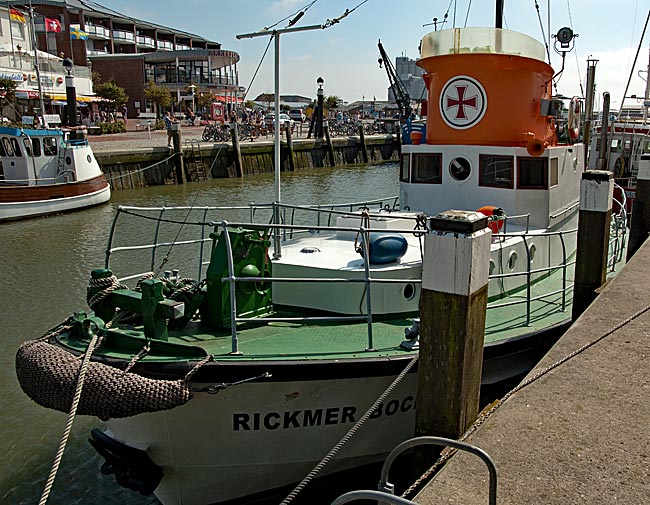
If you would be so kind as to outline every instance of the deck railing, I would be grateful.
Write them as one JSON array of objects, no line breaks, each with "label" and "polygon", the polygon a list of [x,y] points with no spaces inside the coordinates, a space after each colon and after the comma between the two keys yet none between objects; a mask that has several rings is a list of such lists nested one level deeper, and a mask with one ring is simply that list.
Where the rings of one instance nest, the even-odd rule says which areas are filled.
[{"label": "deck railing", "polygon": [[[331,226],[332,219],[341,216],[360,218],[358,209],[376,205],[382,212],[368,214],[370,218],[391,216],[388,212],[396,203],[396,199],[380,199],[370,202],[360,202],[322,206],[299,206],[270,203],[225,207],[159,207],[155,208],[119,207],[110,231],[105,266],[110,269],[116,253],[150,251],[149,269],[119,278],[121,282],[138,279],[150,271],[160,273],[174,247],[193,246],[199,282],[203,279],[204,271],[209,263],[204,247],[213,240],[206,236],[206,231],[221,231],[226,240],[228,275],[221,280],[230,284],[230,300],[232,353],[240,352],[236,325],[249,321],[270,322],[367,321],[368,349],[373,349],[373,314],[371,286],[384,283],[401,283],[422,284],[420,279],[378,278],[372,277],[373,269],[367,259],[370,232],[384,231],[361,225],[357,227]],[[253,227],[267,229],[287,242],[301,233],[331,234],[341,232],[357,234],[364,239],[359,242],[364,249],[363,262],[363,275],[354,279],[338,277],[331,278],[236,277],[232,248],[228,227]],[[516,305],[524,305],[525,325],[531,325],[532,302],[562,295],[557,309],[565,313],[573,286],[569,271],[575,262],[573,251],[567,251],[567,238],[577,233],[576,229],[543,233],[528,233],[528,215],[509,217],[526,219],[525,231],[494,234],[493,242],[504,244],[521,243],[526,253],[525,267],[515,272],[490,274],[490,281],[519,277],[523,277],[518,293],[525,292],[525,296],[512,297],[505,302],[505,296],[488,303],[487,310],[495,310]],[[365,283],[366,313],[355,315],[288,317],[241,317],[237,315],[236,284],[245,282],[286,283]],[[138,245],[115,245],[116,228],[122,214],[154,221],[154,242]],[[556,263],[534,268],[529,241],[541,238],[560,241],[561,255]],[[611,269],[622,259],[625,236],[624,216],[614,215],[610,238],[611,251],[608,264]],[[535,282],[557,272],[562,276],[561,286],[557,289],[533,296],[532,287]],[[232,212],[250,220],[220,221],[211,220],[212,212]],[[161,239],[162,224],[175,224],[179,229],[170,240]],[[189,226],[201,228],[199,236],[192,238],[180,237],[180,230]],[[422,235],[423,229],[390,229],[391,233]],[[313,216],[315,224],[294,224],[305,216]],[[281,215],[281,223],[268,222],[273,215]],[[186,214],[181,220],[170,217],[171,212]],[[387,201],[394,202],[386,209]],[[161,251],[167,251],[161,260]],[[197,220],[189,217],[198,216]]]}]

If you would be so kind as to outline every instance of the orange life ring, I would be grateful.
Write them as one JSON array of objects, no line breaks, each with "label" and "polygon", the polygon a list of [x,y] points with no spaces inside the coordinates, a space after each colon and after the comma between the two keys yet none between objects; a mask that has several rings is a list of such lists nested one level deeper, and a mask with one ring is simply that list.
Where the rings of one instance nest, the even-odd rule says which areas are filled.
[{"label": "orange life ring", "polygon": [[483,206],[476,211],[481,213],[489,218],[488,227],[491,229],[493,233],[497,233],[503,228],[504,222],[501,218],[505,216],[505,214],[502,208],[488,205],[489,206]]}]

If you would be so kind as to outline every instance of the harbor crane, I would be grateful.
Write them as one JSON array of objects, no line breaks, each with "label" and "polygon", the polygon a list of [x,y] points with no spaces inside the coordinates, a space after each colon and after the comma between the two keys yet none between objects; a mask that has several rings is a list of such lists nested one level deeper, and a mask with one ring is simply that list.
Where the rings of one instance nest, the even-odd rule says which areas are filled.
[{"label": "harbor crane", "polygon": [[380,40],[378,40],[378,47],[380,55],[378,59],[380,69],[384,65],[392,91],[399,109],[400,119],[406,119],[410,117],[412,112],[409,93],[398,75]]}]

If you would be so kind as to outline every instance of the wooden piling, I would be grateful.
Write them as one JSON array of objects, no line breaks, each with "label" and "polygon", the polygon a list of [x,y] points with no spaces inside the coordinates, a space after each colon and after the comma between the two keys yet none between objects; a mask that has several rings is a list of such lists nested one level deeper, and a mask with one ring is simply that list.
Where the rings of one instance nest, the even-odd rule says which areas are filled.
[{"label": "wooden piling", "polygon": [[326,144],[331,167],[335,167],[335,162],[334,151],[332,142],[329,129],[329,124],[325,121],[323,128],[326,140]]},{"label": "wooden piling", "polygon": [[285,128],[286,129],[286,133],[288,152],[289,170],[293,172],[295,169],[295,165],[294,152],[292,140],[292,135],[290,126],[287,125]]},{"label": "wooden piling", "polygon": [[650,235],[650,154],[643,154],[638,167],[637,181],[633,206],[628,246],[627,255],[628,262],[635,253]]},{"label": "wooden piling", "polygon": [[184,184],[184,165],[182,149],[181,144],[181,132],[180,123],[172,123],[172,135],[174,158],[174,162],[176,178],[176,184]]},{"label": "wooden piling", "polygon": [[235,122],[231,122],[230,125],[233,148],[234,161],[235,171],[237,177],[243,177],[244,172],[243,167],[241,152],[238,136],[237,123]]},{"label": "wooden piling", "polygon": [[[477,212],[447,211],[431,219],[431,231],[425,238],[420,305],[420,341],[416,419],[416,436],[433,435],[456,439],[474,422],[478,414],[486,313],[491,236],[486,217]],[[446,266],[444,261],[454,261]]]},{"label": "wooden piling", "polygon": [[368,152],[366,143],[365,139],[365,135],[363,126],[363,122],[360,122],[358,126],[361,148],[363,163],[368,163]]},{"label": "wooden piling", "polygon": [[610,171],[596,170],[583,172],[580,188],[580,204],[578,228],[575,273],[574,292],[572,314],[574,320],[578,318],[597,296],[596,290],[606,282],[607,259],[609,240],[609,233],[612,210],[613,188],[613,175]]}]

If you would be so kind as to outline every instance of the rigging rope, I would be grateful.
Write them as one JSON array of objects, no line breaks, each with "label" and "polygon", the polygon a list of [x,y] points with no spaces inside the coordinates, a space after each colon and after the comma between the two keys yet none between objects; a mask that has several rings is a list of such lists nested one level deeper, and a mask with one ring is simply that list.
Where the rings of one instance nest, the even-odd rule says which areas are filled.
[{"label": "rigging rope", "polygon": [[[581,73],[578,56],[576,49],[574,53],[576,61],[576,65],[579,78],[579,83],[582,97],[585,98],[585,94],[581,76]],[[570,0],[567,0],[567,4],[568,14],[570,27],[573,31],[572,15],[570,5]],[[575,47],[575,38],[574,40],[574,49]]]},{"label": "rigging rope", "polygon": [[542,39],[544,42],[544,44],[546,51],[548,59],[549,65],[551,64],[551,58],[549,46],[547,42],[545,31],[543,26],[543,22],[541,17],[539,5],[537,1],[538,0],[534,0],[535,7],[537,14],[540,26],[540,28],[542,35]]},{"label": "rigging rope", "polygon": [[464,24],[464,29],[467,25],[467,23],[471,7],[472,3],[472,0],[470,0],[468,6],[466,14],[466,16]]},{"label": "rigging rope", "polygon": [[403,379],[413,366],[417,363],[419,357],[417,354],[406,366],[404,369],[378,398],[366,412],[329,452],[279,505],[288,505],[309,483],[336,455],[352,437],[363,425]]}]

